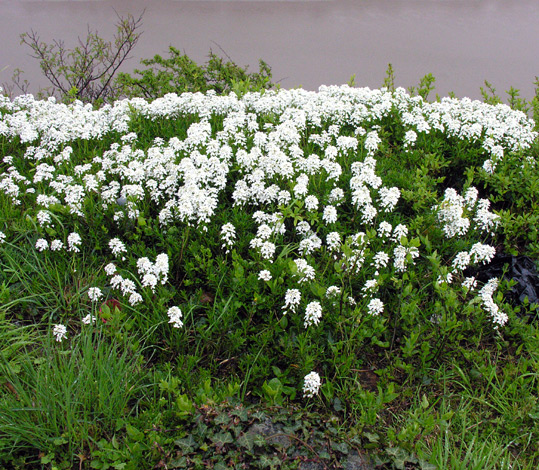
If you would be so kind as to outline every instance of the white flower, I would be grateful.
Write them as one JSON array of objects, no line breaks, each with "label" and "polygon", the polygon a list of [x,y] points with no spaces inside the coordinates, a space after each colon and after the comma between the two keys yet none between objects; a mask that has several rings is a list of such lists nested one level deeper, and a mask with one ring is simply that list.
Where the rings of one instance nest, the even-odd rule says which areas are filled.
[{"label": "white flower", "polygon": [[102,298],[103,294],[100,288],[94,287],[92,287],[88,289],[88,296],[91,301],[95,302]]},{"label": "white flower", "polygon": [[104,269],[107,275],[112,276],[116,273],[116,266],[112,263],[110,263],[106,265]]},{"label": "white flower", "polygon": [[315,277],[315,269],[307,263],[307,261],[303,259],[295,259],[294,261],[297,267],[297,271],[296,275],[300,277],[299,282],[300,283],[313,280]]},{"label": "white flower", "polygon": [[42,210],[37,213],[37,219],[40,226],[46,226],[50,225],[52,221],[50,213]]},{"label": "white flower", "polygon": [[378,145],[381,143],[381,139],[380,139],[376,130],[375,130],[368,133],[364,144],[365,145],[365,149],[368,151],[368,155],[373,155],[376,150],[378,149]]},{"label": "white flower", "polygon": [[181,328],[183,325],[182,319],[183,315],[181,310],[178,306],[174,306],[169,308],[167,314],[169,318],[169,323],[175,328]]},{"label": "white flower", "polygon": [[288,289],[285,295],[285,304],[282,308],[285,310],[289,310],[295,312],[301,300],[301,292],[297,289]]},{"label": "white flower", "polygon": [[382,221],[379,226],[378,231],[378,233],[379,237],[384,238],[390,235],[393,229],[391,225],[387,222],[386,221]]},{"label": "white flower", "polygon": [[314,371],[305,376],[304,380],[303,393],[305,397],[311,398],[318,394],[321,384],[321,380],[319,374]]},{"label": "white flower", "polygon": [[375,266],[376,270],[378,270],[382,267],[386,267],[390,259],[388,254],[382,251],[380,251],[375,254],[373,258],[373,263]]},{"label": "white flower", "polygon": [[305,198],[305,206],[308,211],[314,211],[318,209],[319,202],[315,195],[310,195]]},{"label": "white flower", "polygon": [[36,241],[35,246],[36,249],[41,252],[47,250],[49,247],[49,245],[46,239],[41,238]]},{"label": "white flower", "polygon": [[417,135],[415,131],[411,130],[410,130],[405,133],[404,142],[404,147],[406,148],[413,145],[416,141],[417,139]]},{"label": "white flower", "polygon": [[326,240],[329,249],[332,251],[336,250],[340,247],[341,243],[341,235],[337,232],[331,232],[327,235]]},{"label": "white flower", "polygon": [[97,318],[94,316],[90,314],[89,314],[82,319],[82,323],[87,324],[92,324],[96,322]]},{"label": "white flower", "polygon": [[299,246],[299,252],[303,255],[308,255],[315,251],[315,250],[320,249],[322,242],[320,238],[316,234],[312,234],[307,238],[301,240]]},{"label": "white flower", "polygon": [[398,224],[393,230],[392,240],[396,242],[400,242],[400,241],[403,236],[406,237],[408,234],[408,230],[406,226],[402,224]]},{"label": "white flower", "polygon": [[64,325],[60,324],[56,324],[53,329],[52,333],[55,337],[56,342],[60,342],[64,339],[67,338],[67,329]]},{"label": "white flower", "polygon": [[268,281],[272,279],[272,275],[271,275],[270,271],[266,270],[261,270],[258,277],[259,280]]},{"label": "white flower", "polygon": [[64,247],[64,243],[60,240],[56,239],[52,241],[50,247],[51,251],[59,251],[63,249]]},{"label": "white flower", "polygon": [[336,222],[337,220],[337,211],[335,207],[331,205],[324,207],[323,217],[322,215],[322,217],[323,221],[327,224],[331,224]]},{"label": "white flower", "polygon": [[328,287],[325,294],[327,298],[333,298],[337,297],[341,294],[341,290],[339,287],[335,286],[332,286]]},{"label": "white flower", "polygon": [[127,251],[125,246],[123,242],[117,238],[114,238],[109,241],[109,247],[114,255],[117,256]]},{"label": "white flower", "polygon": [[297,224],[296,229],[296,231],[301,235],[305,235],[311,231],[311,229],[309,223],[306,221],[301,221]]},{"label": "white flower", "polygon": [[275,253],[276,248],[274,243],[266,241],[261,244],[260,248],[260,252],[263,258],[267,260],[271,260],[273,257]]},{"label": "white flower", "polygon": [[469,266],[471,261],[471,257],[469,253],[467,252],[459,252],[455,257],[455,258],[452,263],[453,268],[457,270],[464,270]]},{"label": "white flower", "polygon": [[462,281],[462,286],[468,290],[472,290],[476,288],[477,286],[477,281],[474,276],[465,278],[463,282]]},{"label": "white flower", "polygon": [[345,198],[344,191],[340,188],[333,188],[329,195],[328,202],[332,204],[339,205],[343,202]]},{"label": "white flower", "polygon": [[490,262],[494,257],[496,253],[495,248],[489,245],[485,245],[480,243],[475,243],[472,247],[470,251],[470,256],[473,263],[479,263],[486,264]]},{"label": "white flower", "polygon": [[304,324],[305,328],[313,324],[317,325],[320,321],[322,316],[322,307],[318,301],[313,301],[308,304],[306,308],[304,319]]},{"label": "white flower", "polygon": [[437,283],[439,284],[443,284],[445,283],[449,284],[452,282],[453,278],[453,277],[452,273],[448,273],[444,275],[439,275],[437,279]]},{"label": "white flower", "polygon": [[382,313],[384,308],[384,304],[383,303],[380,299],[374,298],[369,303],[367,307],[368,311],[369,314],[372,315],[376,316]]},{"label": "white flower", "polygon": [[361,290],[363,294],[363,297],[367,297],[366,296],[371,294],[375,291],[378,286],[377,280],[375,279],[370,279],[372,280],[367,280],[364,286]]},{"label": "white flower", "polygon": [[80,251],[79,247],[82,242],[82,240],[79,234],[75,232],[73,232],[68,235],[67,241],[68,245],[68,251],[78,252]]},{"label": "white flower", "polygon": [[226,248],[226,253],[228,253],[233,245],[236,237],[236,234],[234,225],[230,223],[227,223],[222,226],[221,231],[221,238],[223,242],[222,248]]},{"label": "white flower", "polygon": [[141,295],[138,293],[134,292],[130,294],[129,301],[130,305],[135,305],[139,304],[143,300]]},{"label": "white flower", "polygon": [[391,212],[395,207],[400,197],[400,190],[395,187],[389,188],[382,187],[379,192],[380,200],[380,204],[384,209],[385,212]]},{"label": "white flower", "polygon": [[0,244],[4,243],[6,239],[6,235],[2,232],[0,230]]},{"label": "white flower", "polygon": [[150,290],[151,289],[153,293],[158,282],[158,278],[153,273],[149,273],[149,274],[144,275],[141,281],[142,287],[150,287]]},{"label": "white flower", "polygon": [[508,316],[503,312],[499,311],[499,306],[494,302],[493,295],[498,286],[499,281],[494,277],[487,282],[479,292],[479,296],[482,302],[482,305],[486,311],[490,314],[492,320],[495,324],[495,328],[498,328],[500,326],[504,326],[508,320]]}]

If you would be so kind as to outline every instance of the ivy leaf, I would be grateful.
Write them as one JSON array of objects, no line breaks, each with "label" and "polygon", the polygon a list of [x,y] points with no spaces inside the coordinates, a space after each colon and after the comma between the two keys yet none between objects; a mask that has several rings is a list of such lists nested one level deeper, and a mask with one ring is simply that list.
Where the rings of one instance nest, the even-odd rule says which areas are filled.
[{"label": "ivy leaf", "polygon": [[233,442],[233,438],[230,432],[226,432],[222,433],[216,433],[211,439],[212,442],[215,446],[220,448],[225,446],[226,444],[231,443]]},{"label": "ivy leaf", "polygon": [[226,413],[220,413],[215,419],[215,423],[219,425],[223,425],[225,426],[229,424],[231,420],[230,416]]},{"label": "ivy leaf", "polygon": [[246,449],[250,452],[252,452],[254,447],[255,434],[249,432],[243,434],[239,437],[237,441],[240,446]]}]

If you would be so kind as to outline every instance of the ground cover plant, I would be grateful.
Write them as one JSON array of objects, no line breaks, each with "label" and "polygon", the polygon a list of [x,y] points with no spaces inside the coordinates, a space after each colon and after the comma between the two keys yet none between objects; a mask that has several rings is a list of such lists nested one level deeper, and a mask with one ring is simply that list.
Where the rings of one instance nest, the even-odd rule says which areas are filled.
[{"label": "ground cover plant", "polygon": [[0,207],[1,319],[0,462],[8,468],[308,468],[317,463],[336,469],[367,450],[376,468],[536,468],[539,461],[538,342],[536,305],[516,294],[510,276],[488,274],[500,255],[537,259],[538,140],[533,122],[521,111],[468,99],[444,98],[432,103],[390,85],[382,89],[324,86],[319,91],[275,90],[170,94],[150,101],[140,98],[122,99],[98,108],[75,100],[71,105],[25,96],[0,101]]}]

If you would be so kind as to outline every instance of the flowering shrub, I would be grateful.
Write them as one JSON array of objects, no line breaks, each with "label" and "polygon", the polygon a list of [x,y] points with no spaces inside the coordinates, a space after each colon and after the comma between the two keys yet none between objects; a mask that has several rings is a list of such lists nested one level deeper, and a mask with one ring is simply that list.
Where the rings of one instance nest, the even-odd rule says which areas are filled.
[{"label": "flowering shrub", "polygon": [[[537,137],[532,124],[522,112],[469,100],[443,99],[432,104],[404,92],[343,87],[321,87],[318,93],[298,90],[219,96],[214,93],[170,94],[150,102],[137,98],[119,101],[96,110],[79,102],[69,105],[34,100],[30,95],[0,101],[0,146],[4,155],[0,180],[3,250],[14,250],[18,232],[25,231],[30,244],[24,249],[50,265],[71,269],[86,293],[84,323],[90,323],[92,303],[103,298],[119,297],[141,332],[154,330],[154,342],[164,341],[179,356],[191,354],[192,341],[198,342],[198,354],[227,358],[245,353],[235,366],[235,373],[261,383],[268,368],[251,372],[260,352],[298,366],[297,384],[307,372],[333,376],[337,362],[329,359],[334,353],[353,358],[341,375],[367,360],[384,361],[387,350],[403,358],[400,367],[411,373],[419,363],[421,370],[470,335],[488,336],[511,320],[511,309],[494,292],[497,280],[480,283],[464,274],[465,268],[490,262],[494,256],[499,218],[476,181],[495,173],[506,157],[521,159]],[[69,320],[69,311],[57,312],[54,321]],[[306,397],[314,394],[320,380],[307,386]],[[98,265],[98,272],[89,276],[90,268]],[[65,332],[56,329],[55,335],[61,339]],[[25,219],[24,230],[15,221]]]}]

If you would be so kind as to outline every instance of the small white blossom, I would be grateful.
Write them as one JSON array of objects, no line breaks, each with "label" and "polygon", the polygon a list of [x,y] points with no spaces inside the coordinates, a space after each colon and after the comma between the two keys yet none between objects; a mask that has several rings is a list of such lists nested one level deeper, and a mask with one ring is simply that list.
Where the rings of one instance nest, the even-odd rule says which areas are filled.
[{"label": "small white blossom", "polygon": [[453,278],[453,277],[452,273],[448,273],[444,275],[439,275],[437,279],[437,283],[439,284],[443,284],[445,283],[449,284],[452,282]]},{"label": "small white blossom", "polygon": [[462,281],[462,286],[468,290],[474,290],[477,286],[477,281],[474,276],[465,278],[463,282]]},{"label": "small white blossom", "polygon": [[303,259],[295,259],[294,261],[296,265],[297,269],[297,276],[300,276],[299,282],[302,283],[306,281],[312,281],[315,277],[315,269],[307,263],[307,261]]},{"label": "small white blossom", "polygon": [[130,294],[129,301],[130,305],[136,305],[142,302],[143,298],[142,297],[139,293],[134,292]]},{"label": "small white blossom", "polygon": [[305,397],[311,398],[318,394],[321,384],[321,380],[319,374],[314,371],[305,376],[304,380],[303,393]]},{"label": "small white blossom", "polygon": [[114,255],[117,256],[127,251],[125,246],[123,242],[118,238],[114,238],[109,241],[109,247]]},{"label": "small white blossom", "polygon": [[61,251],[63,248],[64,250],[64,244],[61,240],[57,239],[56,239],[51,242],[50,247],[51,251]]},{"label": "small white blossom", "polygon": [[472,247],[470,251],[470,256],[473,263],[479,263],[486,264],[490,262],[494,257],[496,253],[495,248],[489,245],[485,245],[480,243],[475,243]]},{"label": "small white blossom", "polygon": [[369,315],[377,316],[383,312],[384,306],[383,302],[380,299],[374,298],[369,303],[367,307]]},{"label": "small white blossom", "polygon": [[112,276],[116,273],[116,266],[112,263],[110,263],[106,265],[104,269],[107,275]]},{"label": "small white blossom", "polygon": [[236,234],[234,225],[230,223],[222,225],[221,232],[221,238],[223,242],[222,248],[226,249],[226,253],[228,253],[233,245],[236,237]]},{"label": "small white blossom", "polygon": [[327,298],[333,298],[337,297],[341,294],[341,290],[339,287],[335,286],[332,286],[328,287],[325,294]]},{"label": "small white blossom", "polygon": [[363,294],[363,298],[371,294],[377,290],[378,284],[376,279],[366,280],[364,287],[361,290]]},{"label": "small white blossom", "polygon": [[455,258],[452,263],[453,268],[457,270],[464,270],[469,266],[471,261],[471,257],[469,253],[467,252],[459,252],[455,257]]},{"label": "small white blossom", "polygon": [[316,196],[310,195],[305,198],[305,206],[308,211],[314,211],[318,209],[319,202]]},{"label": "small white blossom", "polygon": [[175,328],[181,328],[183,325],[182,319],[183,315],[181,310],[178,306],[174,306],[169,308],[167,314],[169,318],[169,323]]},{"label": "small white blossom", "polygon": [[52,332],[55,337],[56,342],[60,342],[64,339],[67,338],[67,329],[64,325],[60,324],[56,324],[53,329],[53,332]]},{"label": "small white blossom", "polygon": [[68,235],[67,241],[68,245],[68,251],[79,252],[80,252],[79,246],[81,245],[82,241],[82,240],[79,234],[75,232],[73,232]]},{"label": "small white blossom", "polygon": [[46,239],[41,238],[36,241],[35,246],[36,249],[41,252],[47,250],[49,247],[49,245]]},{"label": "small white blossom", "polygon": [[386,267],[390,259],[388,254],[382,251],[380,251],[375,254],[373,258],[373,263],[377,271],[382,267]]},{"label": "small white blossom", "polygon": [[47,226],[51,224],[52,220],[50,213],[42,210],[37,213],[37,220],[40,226]]},{"label": "small white blossom", "polygon": [[288,289],[285,295],[285,305],[281,308],[284,310],[289,310],[295,312],[301,300],[301,292],[297,289]]},{"label": "small white blossom", "polygon": [[382,221],[379,226],[377,233],[378,233],[379,237],[384,238],[390,235],[393,229],[391,225],[387,222],[386,221]]},{"label": "small white blossom", "polygon": [[320,321],[322,317],[322,307],[318,301],[313,301],[308,304],[306,308],[304,319],[304,324],[305,328],[306,328],[313,324],[317,325]]},{"label": "small white blossom", "polygon": [[96,322],[97,318],[94,316],[90,314],[89,314],[82,319],[82,323],[89,325],[89,324],[93,324]]},{"label": "small white blossom", "polygon": [[341,235],[337,232],[332,232],[327,235],[326,240],[329,249],[332,251],[339,249],[339,248],[341,244]]},{"label": "small white blossom", "polygon": [[88,296],[91,301],[96,302],[100,299],[102,298],[103,294],[100,288],[96,287],[92,287],[88,289]]},{"label": "small white blossom", "polygon": [[324,207],[324,209],[322,219],[327,224],[332,224],[336,222],[337,220],[337,211],[335,207],[331,205]]},{"label": "small white blossom", "polygon": [[258,278],[260,280],[266,281],[270,281],[272,278],[271,272],[268,270],[263,270],[261,271],[260,272]]}]

